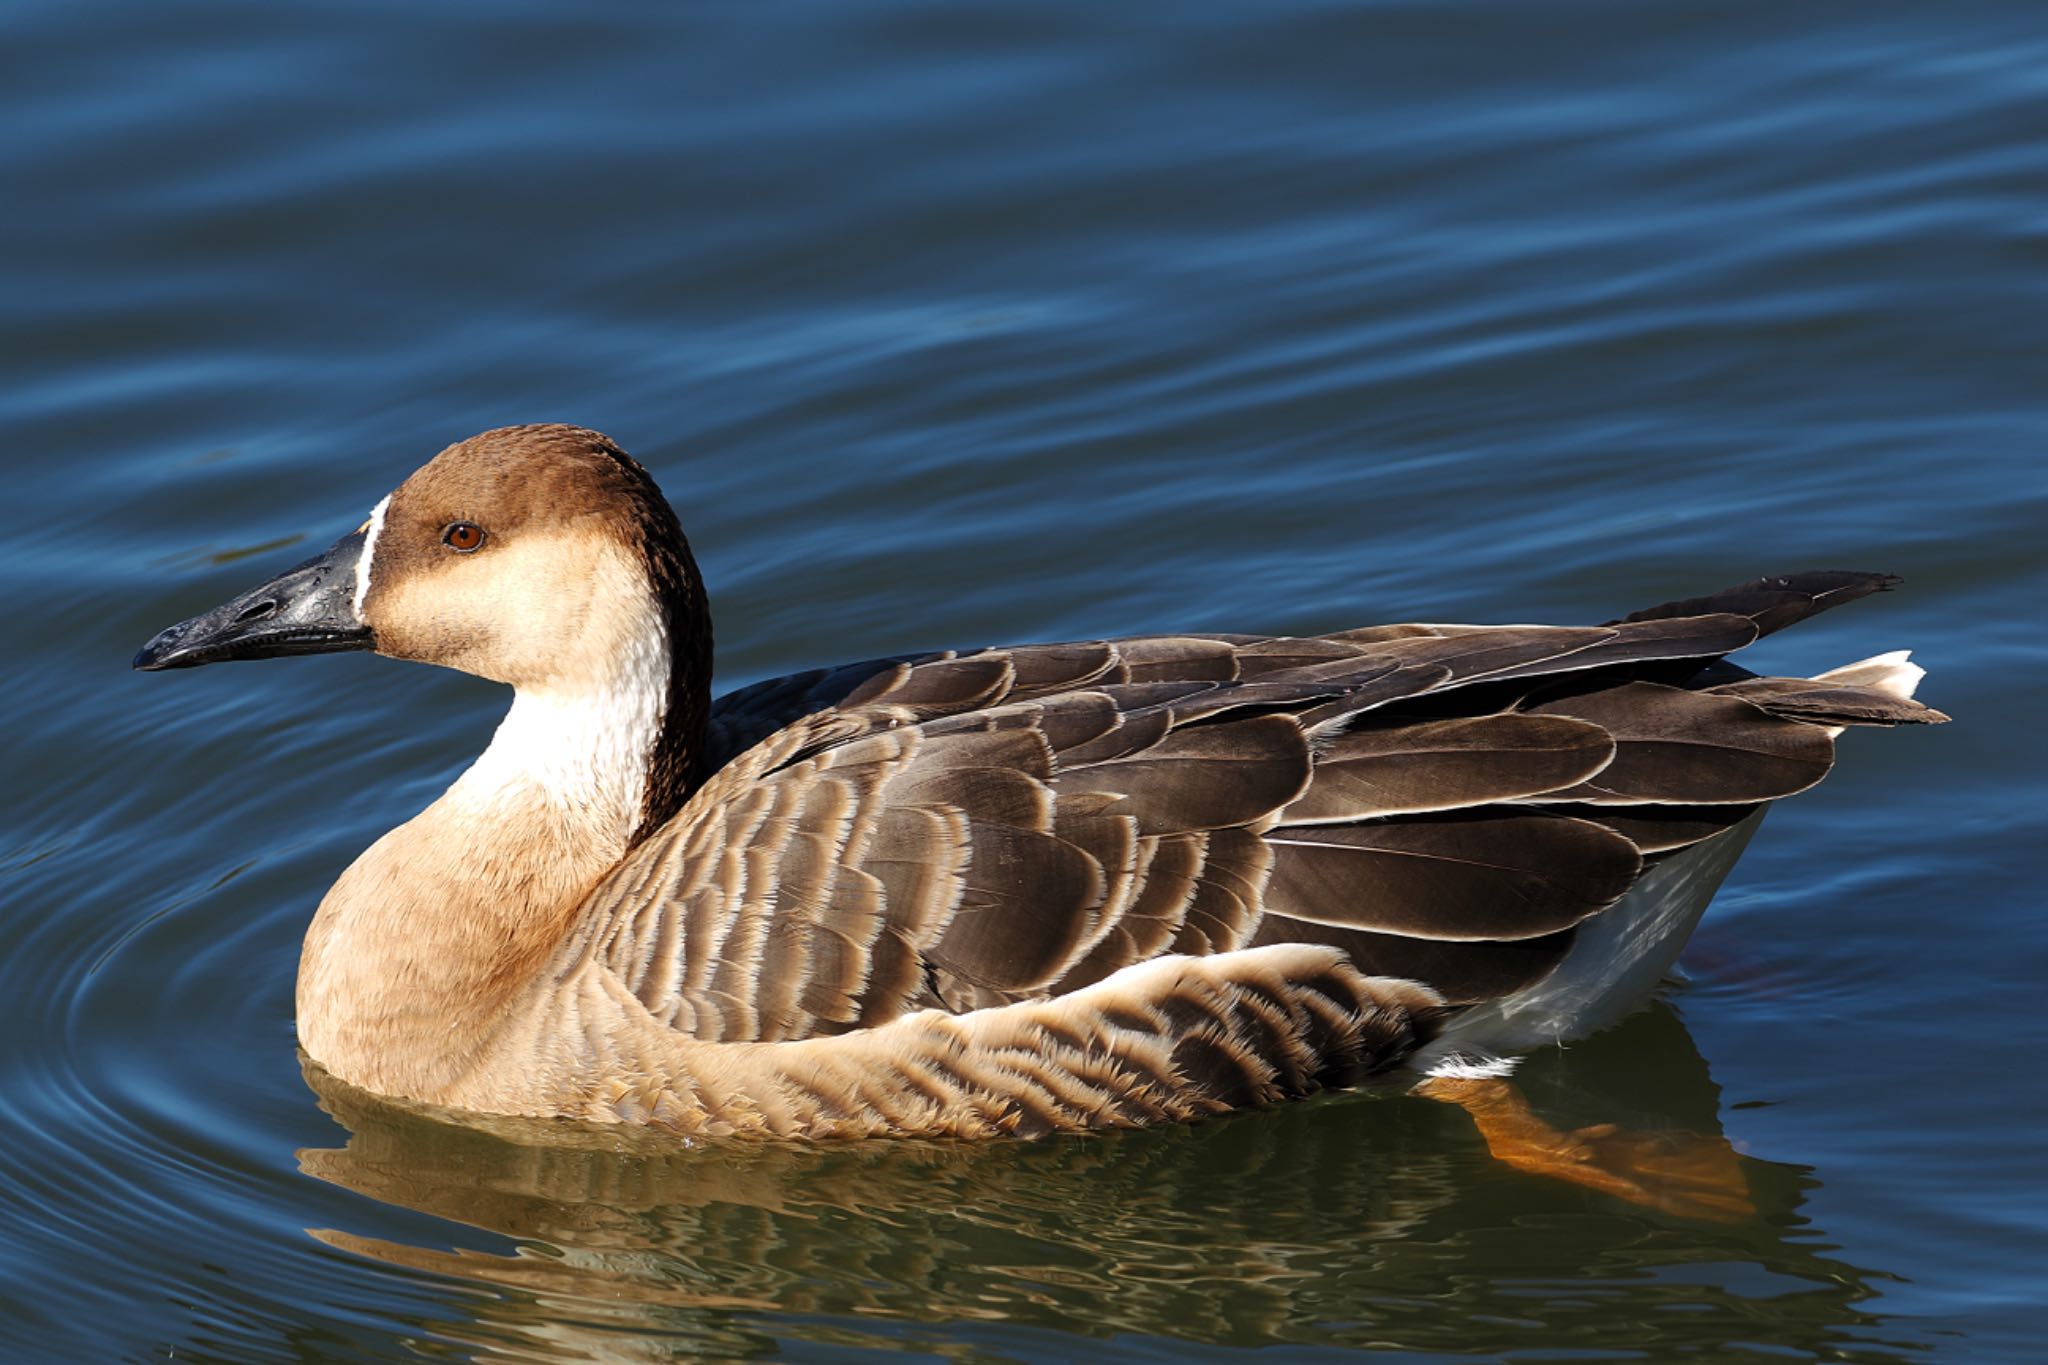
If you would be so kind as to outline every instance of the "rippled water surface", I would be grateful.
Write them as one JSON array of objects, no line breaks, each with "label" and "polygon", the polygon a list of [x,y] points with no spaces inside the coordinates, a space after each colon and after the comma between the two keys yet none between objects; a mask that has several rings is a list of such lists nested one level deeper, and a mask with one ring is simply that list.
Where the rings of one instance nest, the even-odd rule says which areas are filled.
[{"label": "rippled water surface", "polygon": [[[0,1355],[9,1360],[862,1358],[885,1350],[959,1360],[1191,1359],[1282,1345],[1272,1358],[2036,1360],[2048,1266],[2042,670],[2048,667],[2048,37],[2035,6],[1444,4],[293,5],[16,1],[6,12],[0,214],[0,611],[12,666],[0,673]],[[1710,914],[1665,1000],[1615,1030],[1524,1068],[1528,1096],[1554,1120],[1727,1134],[1758,1208],[1736,1224],[1692,1221],[1498,1167],[1461,1111],[1402,1096],[1352,1096],[1180,1130],[1014,1146],[684,1149],[452,1127],[309,1086],[295,1054],[290,991],[300,935],[322,891],[361,847],[424,804],[486,739],[506,698],[480,681],[356,655],[139,677],[126,661],[147,635],[327,543],[446,441],[527,419],[601,426],[649,464],[679,507],[714,592],[722,685],[895,649],[1181,629],[1311,631],[1393,619],[1592,621],[1771,571],[1832,566],[1896,570],[1909,585],[1765,643],[1755,662],[1794,673],[1912,645],[1951,727],[1850,736],[1830,781],[1774,813]]]}]

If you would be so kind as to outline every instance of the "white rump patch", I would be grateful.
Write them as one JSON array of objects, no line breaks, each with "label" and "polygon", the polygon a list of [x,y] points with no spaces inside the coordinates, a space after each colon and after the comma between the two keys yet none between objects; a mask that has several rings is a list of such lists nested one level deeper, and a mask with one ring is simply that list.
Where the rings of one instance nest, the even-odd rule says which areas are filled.
[{"label": "white rump patch", "polygon": [[371,570],[374,553],[383,526],[391,495],[387,494],[374,508],[364,528],[365,540],[355,568],[356,586],[353,601],[353,612],[359,624],[367,624],[363,618],[364,605],[371,578]]}]

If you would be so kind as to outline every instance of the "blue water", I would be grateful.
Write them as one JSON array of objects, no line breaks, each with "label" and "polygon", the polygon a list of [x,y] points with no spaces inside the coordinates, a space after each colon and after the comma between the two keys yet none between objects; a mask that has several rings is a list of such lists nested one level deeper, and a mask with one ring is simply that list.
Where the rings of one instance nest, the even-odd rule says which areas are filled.
[{"label": "blue water", "polygon": [[[887,1350],[954,1360],[1272,1358],[2019,1361],[2037,1359],[2048,1259],[2040,993],[2048,974],[2041,685],[2048,641],[2048,33],[2035,6],[1441,4],[293,5],[16,0],[0,92],[0,611],[12,664],[0,677],[0,1355],[9,1360],[858,1359]],[[1498,1167],[1458,1110],[1400,1097],[1344,1097],[1188,1129],[993,1148],[582,1150],[440,1125],[309,1091],[294,1053],[290,980],[311,908],[356,851],[425,803],[487,738],[505,697],[478,681],[357,656],[135,677],[126,661],[145,637],[325,544],[449,440],[531,419],[599,426],[650,465],[681,512],[714,594],[722,685],[898,649],[1181,629],[1312,631],[1392,619],[1591,621],[1772,571],[1841,566],[1905,573],[1908,585],[1767,642],[1754,663],[1796,673],[1910,645],[1953,726],[1850,736],[1829,782],[1774,813],[1710,914],[1666,1000],[1606,1035],[1529,1061],[1525,1089],[1557,1121],[1723,1132],[1743,1154],[1758,1214],[1735,1226],[1692,1222]]]}]

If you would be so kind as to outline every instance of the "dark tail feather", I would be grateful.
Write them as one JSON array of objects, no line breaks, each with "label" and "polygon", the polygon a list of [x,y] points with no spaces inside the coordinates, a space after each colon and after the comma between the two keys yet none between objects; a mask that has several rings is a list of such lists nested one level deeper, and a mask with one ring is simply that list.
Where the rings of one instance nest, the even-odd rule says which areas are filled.
[{"label": "dark tail feather", "polygon": [[1739,697],[1779,717],[1829,726],[1923,724],[1941,724],[1951,719],[1945,714],[1884,688],[1835,682],[1824,677],[1819,679],[1756,677],[1706,688],[1715,694]]},{"label": "dark tail feather", "polygon": [[1609,624],[1720,614],[1746,616],[1757,625],[1760,638],[1836,606],[1879,591],[1888,591],[1902,581],[1897,575],[1850,571],[1811,571],[1789,575],[1764,577],[1702,597],[1672,602],[1629,614]]}]

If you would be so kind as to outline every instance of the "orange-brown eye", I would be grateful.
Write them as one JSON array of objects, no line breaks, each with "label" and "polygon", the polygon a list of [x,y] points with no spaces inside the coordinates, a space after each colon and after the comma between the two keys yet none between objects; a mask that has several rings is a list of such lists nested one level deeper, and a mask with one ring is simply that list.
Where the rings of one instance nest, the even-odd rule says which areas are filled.
[{"label": "orange-brown eye", "polygon": [[444,528],[443,542],[451,548],[460,552],[468,553],[477,550],[485,541],[485,533],[482,528],[471,522],[457,521]]}]

